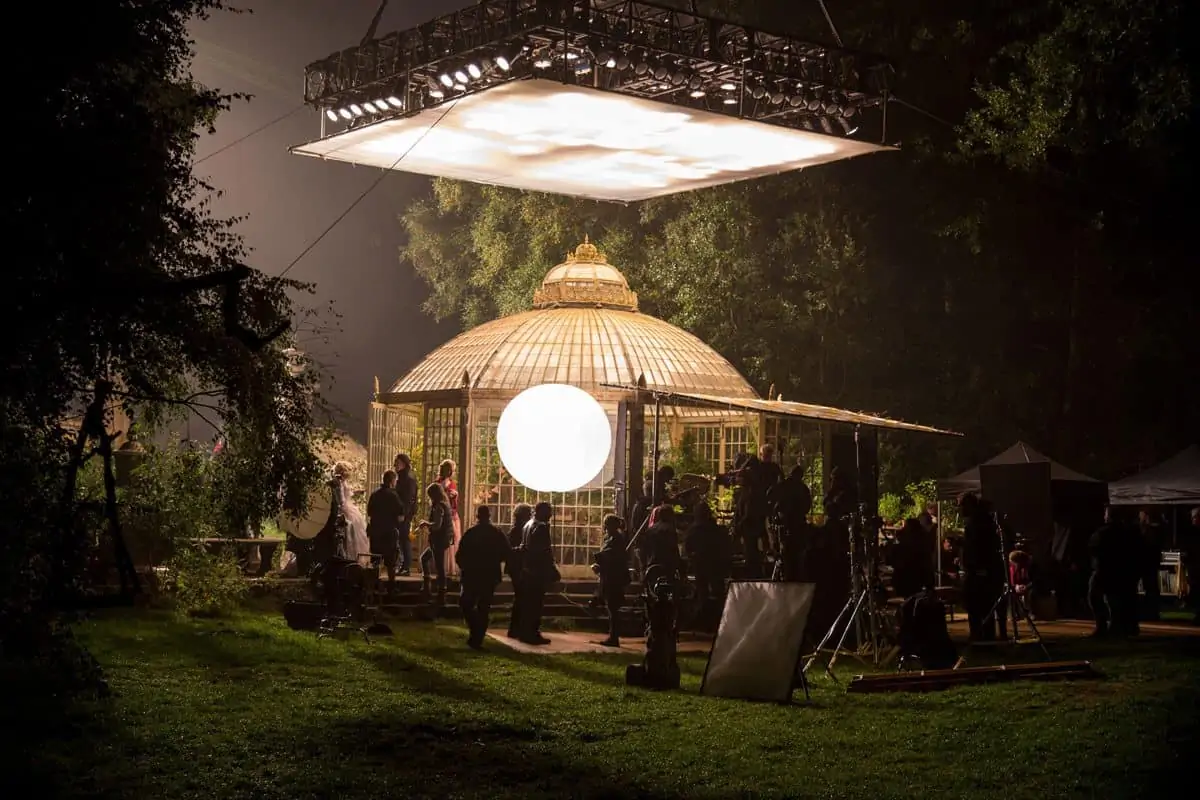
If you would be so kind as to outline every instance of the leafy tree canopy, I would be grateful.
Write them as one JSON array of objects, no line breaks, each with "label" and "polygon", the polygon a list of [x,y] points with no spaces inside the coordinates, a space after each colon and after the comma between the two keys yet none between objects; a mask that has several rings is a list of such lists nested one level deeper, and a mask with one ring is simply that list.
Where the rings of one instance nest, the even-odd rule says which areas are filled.
[{"label": "leafy tree canopy", "polygon": [[[734,361],[762,392],[773,382],[787,397],[875,411],[955,427],[968,437],[936,452],[927,440],[896,443],[914,474],[895,473],[897,484],[993,454],[1021,436],[1083,469],[1108,476],[1165,455],[1200,431],[1187,365],[1200,359],[1196,312],[1182,264],[1185,228],[1173,189],[1191,181],[1194,163],[1184,146],[1195,127],[1184,4],[1123,0],[951,3],[942,0],[860,1],[828,5],[846,45],[884,53],[899,67],[891,116],[905,143],[901,152],[656,200],[629,207],[436,180],[430,197],[416,201],[401,216],[409,241],[401,254],[431,286],[427,312],[471,325],[528,307],[535,286],[566,249],[589,233],[625,272],[647,311],[689,329]],[[831,36],[818,5],[729,0],[699,7],[826,40]]]},{"label": "leafy tree canopy", "polygon": [[[22,161],[2,201],[16,267],[8,271],[4,305],[7,333],[0,347],[0,421],[6,452],[0,520],[4,552],[0,580],[4,624],[31,618],[27,611],[48,608],[51,590],[69,586],[88,539],[76,526],[75,483],[79,468],[95,451],[108,461],[113,443],[106,428],[113,404],[122,404],[150,427],[188,408],[225,427],[230,447],[250,449],[255,454],[253,512],[266,516],[282,507],[299,508],[318,472],[310,441],[317,375],[312,371],[291,369],[284,356],[290,333],[312,316],[292,298],[310,287],[277,279],[244,265],[247,254],[230,221],[211,215],[212,188],[191,173],[195,144],[234,98],[196,83],[190,75],[191,47],[186,25],[223,7],[219,0],[108,0],[74,6],[68,15],[53,5],[34,4],[24,11],[27,30],[54,33],[53,57],[33,38],[39,53],[13,56],[32,67],[12,87],[11,104],[22,109]],[[119,517],[110,512],[110,536],[120,537]],[[65,422],[82,418],[79,434]]]}]

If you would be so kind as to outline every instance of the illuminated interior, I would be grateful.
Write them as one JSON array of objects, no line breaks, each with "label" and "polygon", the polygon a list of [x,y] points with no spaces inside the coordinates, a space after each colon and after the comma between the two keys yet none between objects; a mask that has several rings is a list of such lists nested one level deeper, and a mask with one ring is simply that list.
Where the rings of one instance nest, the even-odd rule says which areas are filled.
[{"label": "illuminated interior", "polygon": [[630,202],[784,172],[888,149],[864,142],[770,125],[544,80],[525,80],[494,87],[411,117],[384,120],[291,148],[294,153],[375,167],[523,189],[620,202]]}]

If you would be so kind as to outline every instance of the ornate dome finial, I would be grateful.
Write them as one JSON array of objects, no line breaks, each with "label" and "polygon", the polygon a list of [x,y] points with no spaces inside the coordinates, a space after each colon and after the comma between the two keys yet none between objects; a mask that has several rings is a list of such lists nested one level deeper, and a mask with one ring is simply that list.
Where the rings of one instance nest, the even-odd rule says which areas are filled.
[{"label": "ornate dome finial", "polygon": [[591,243],[587,234],[585,234],[583,243],[578,246],[574,252],[569,252],[567,255],[566,263],[588,263],[607,264],[607,258],[596,246]]},{"label": "ornate dome finial", "polygon": [[619,270],[611,264],[585,234],[583,242],[574,251],[567,254],[565,261],[554,268],[546,275],[541,287],[534,293],[534,309],[564,306],[585,306],[637,311],[638,306],[637,295],[631,291],[626,280]]}]

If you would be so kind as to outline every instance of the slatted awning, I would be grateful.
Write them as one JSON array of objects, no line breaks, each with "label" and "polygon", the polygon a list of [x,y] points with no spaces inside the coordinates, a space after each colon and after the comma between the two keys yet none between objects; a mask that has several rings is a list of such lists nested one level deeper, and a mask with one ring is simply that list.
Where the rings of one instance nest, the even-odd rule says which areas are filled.
[{"label": "slatted awning", "polygon": [[670,405],[687,405],[724,409],[862,426],[886,430],[908,431],[940,435],[959,436],[963,434],[929,426],[895,420],[875,415],[818,405],[790,401],[720,396],[688,392],[671,391],[627,385],[623,386],[604,384],[606,388],[617,389],[659,398]]}]

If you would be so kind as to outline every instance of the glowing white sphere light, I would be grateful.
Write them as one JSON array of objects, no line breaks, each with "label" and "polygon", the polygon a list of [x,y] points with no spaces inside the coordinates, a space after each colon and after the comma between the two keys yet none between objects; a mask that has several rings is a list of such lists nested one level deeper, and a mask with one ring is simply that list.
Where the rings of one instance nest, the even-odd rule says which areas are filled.
[{"label": "glowing white sphere light", "polygon": [[502,464],[521,485],[540,492],[568,492],[586,486],[604,469],[612,448],[612,431],[607,413],[595,399],[579,388],[563,384],[544,384],[524,390],[509,402],[502,413],[497,426],[497,447]]}]

